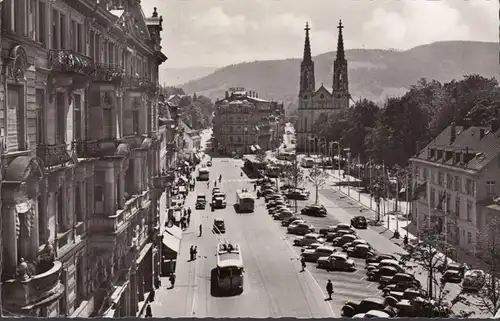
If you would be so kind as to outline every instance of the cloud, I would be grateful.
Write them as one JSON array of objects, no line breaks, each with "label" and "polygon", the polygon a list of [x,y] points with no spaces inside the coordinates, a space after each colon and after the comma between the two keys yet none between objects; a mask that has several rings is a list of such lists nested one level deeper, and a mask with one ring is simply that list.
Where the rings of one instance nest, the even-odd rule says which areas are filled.
[{"label": "cloud", "polygon": [[191,18],[191,21],[194,27],[205,33],[218,35],[223,34],[243,34],[246,30],[246,18],[242,15],[230,16],[226,14],[222,8],[218,7],[212,7],[207,11],[203,13],[196,15]]},{"label": "cloud", "polygon": [[445,2],[439,1],[407,1],[402,2],[402,7],[398,12],[394,10],[390,11],[383,8],[375,9],[371,15],[371,19],[363,25],[363,37],[367,42],[367,46],[379,48],[398,48],[407,49],[419,45],[437,41],[450,40],[474,40],[471,34],[470,29],[466,24],[462,23],[462,16],[459,10],[452,7]]}]

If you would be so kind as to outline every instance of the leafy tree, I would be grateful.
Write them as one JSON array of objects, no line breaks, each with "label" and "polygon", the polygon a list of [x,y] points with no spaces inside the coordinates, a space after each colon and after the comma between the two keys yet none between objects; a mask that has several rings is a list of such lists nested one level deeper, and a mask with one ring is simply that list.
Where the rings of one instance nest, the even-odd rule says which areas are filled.
[{"label": "leafy tree", "polygon": [[381,200],[385,197],[384,193],[385,189],[384,186],[384,182],[381,176],[377,176],[372,182],[371,186],[369,188],[370,195],[374,198],[375,202],[377,205],[377,213],[376,220],[378,223],[381,219],[380,206]]},{"label": "leafy tree", "polygon": [[[298,164],[295,159],[292,163],[288,162],[282,165],[280,169],[280,178],[287,182],[289,184],[293,186],[297,187],[303,183],[304,179],[304,172],[302,168]],[[298,205],[295,199],[295,211],[297,211]]]},{"label": "leafy tree", "polygon": [[480,234],[478,240],[478,245],[482,253],[482,259],[488,263],[488,269],[485,271],[488,275],[485,284],[482,289],[472,295],[475,299],[477,307],[484,313],[495,315],[500,308],[500,219],[494,218],[491,220],[487,220],[488,224],[484,233]]},{"label": "leafy tree", "polygon": [[309,170],[309,174],[308,179],[313,185],[315,189],[315,202],[317,205],[319,198],[319,189],[323,187],[326,183],[328,178],[328,173],[321,169],[319,166],[315,165],[314,167]]}]

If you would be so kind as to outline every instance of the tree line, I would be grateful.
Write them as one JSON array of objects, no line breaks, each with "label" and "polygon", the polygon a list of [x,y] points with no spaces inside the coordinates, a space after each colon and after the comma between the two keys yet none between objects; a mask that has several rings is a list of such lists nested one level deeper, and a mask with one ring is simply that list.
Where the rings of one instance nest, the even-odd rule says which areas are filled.
[{"label": "tree line", "polygon": [[500,109],[500,88],[498,82],[495,78],[486,78],[476,74],[464,76],[461,80],[453,80],[447,83],[441,83],[435,80],[420,79],[406,94],[400,97],[389,97],[381,107],[372,101],[365,99],[356,102],[353,107],[349,109],[344,118],[321,116],[315,125],[316,135],[329,141],[339,141],[343,147],[349,147],[353,157],[359,157],[363,163],[371,159],[380,164],[385,163],[388,167],[399,166],[406,167],[410,158],[415,155],[418,146],[424,147],[442,131],[454,121],[459,127],[467,124],[473,126],[488,125],[497,115]]}]

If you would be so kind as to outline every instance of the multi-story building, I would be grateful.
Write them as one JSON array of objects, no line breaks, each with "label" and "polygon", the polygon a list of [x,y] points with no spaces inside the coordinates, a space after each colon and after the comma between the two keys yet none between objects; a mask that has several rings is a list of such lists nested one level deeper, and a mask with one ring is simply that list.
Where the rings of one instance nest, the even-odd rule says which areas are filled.
[{"label": "multi-story building", "polygon": [[296,126],[297,142],[297,151],[317,150],[314,146],[319,143],[319,138],[315,136],[315,131],[314,127],[317,120],[323,117],[334,117],[343,118],[349,106],[350,97],[348,86],[348,64],[345,55],[342,29],[344,28],[340,21],[338,28],[339,30],[337,46],[336,58],[333,64],[333,79],[332,88],[328,88],[322,84],[319,88],[316,88],[315,82],[314,63],[312,59],[309,33],[310,29],[307,23],[305,29],[306,33],[305,40],[303,57],[300,70],[300,79],[298,99],[299,104],[298,111],[298,117]]},{"label": "multi-story building", "polygon": [[183,143],[184,155],[185,157],[193,161],[197,154],[201,147],[201,137],[199,131],[193,129],[187,124],[181,120],[179,125],[182,132],[183,138]]},{"label": "multi-story building", "polygon": [[[412,208],[412,220],[420,230],[435,227],[437,232],[447,233],[448,242],[467,252],[476,253],[478,245],[478,235],[485,231],[486,226],[492,221],[490,215],[500,191],[497,181],[500,176],[500,134],[498,120],[494,120],[491,127],[464,127],[451,124],[411,160],[414,174],[414,186],[420,186],[425,187],[417,200],[413,201]],[[499,213],[497,208],[494,212]]]},{"label": "multi-story building", "polygon": [[230,91],[226,91],[224,100],[217,100],[215,104],[215,113],[213,119],[213,147],[219,152],[225,155],[250,153],[255,151],[255,149],[269,150],[276,146],[282,132],[284,123],[283,103],[280,103],[259,98],[257,93],[253,91],[246,92],[244,88],[231,88]]},{"label": "multi-story building", "polygon": [[153,286],[153,281],[158,274],[159,260],[155,245],[159,229],[159,210],[156,205],[164,190],[165,180],[158,179],[161,167],[159,163],[160,149],[158,118],[158,66],[167,59],[161,52],[162,19],[156,11],[146,19],[138,0],[99,1],[95,0],[4,0],[3,5],[3,69],[0,93],[0,136],[5,147],[2,188],[3,248],[3,309],[15,314],[46,317],[63,316],[136,316]]}]

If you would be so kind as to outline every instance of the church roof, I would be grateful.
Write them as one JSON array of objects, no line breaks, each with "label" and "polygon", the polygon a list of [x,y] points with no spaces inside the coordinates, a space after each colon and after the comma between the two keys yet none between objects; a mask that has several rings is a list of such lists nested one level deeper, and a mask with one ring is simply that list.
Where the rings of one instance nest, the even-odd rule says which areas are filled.
[{"label": "church roof", "polygon": [[322,84],[316,89],[315,93],[319,92],[322,88],[327,91],[330,95],[333,93],[333,88],[331,87],[326,86],[323,84]]}]

